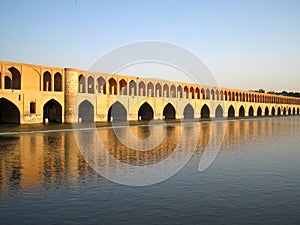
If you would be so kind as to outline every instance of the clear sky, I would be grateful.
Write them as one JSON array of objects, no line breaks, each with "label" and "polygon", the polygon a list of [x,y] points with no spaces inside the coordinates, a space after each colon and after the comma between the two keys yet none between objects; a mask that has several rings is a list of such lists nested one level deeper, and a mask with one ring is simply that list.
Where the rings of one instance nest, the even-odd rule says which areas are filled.
[{"label": "clear sky", "polygon": [[300,0],[222,0],[203,1],[199,0],[191,1],[162,0],[158,1],[130,0],[109,1],[75,0],[1,0],[0,27],[0,60],[64,67],[70,67],[86,69],[100,56],[119,46],[129,43],[146,40],[154,40],[168,42],[181,46],[197,54],[207,66],[221,86],[248,90],[261,88],[278,91],[284,90],[300,92]]}]

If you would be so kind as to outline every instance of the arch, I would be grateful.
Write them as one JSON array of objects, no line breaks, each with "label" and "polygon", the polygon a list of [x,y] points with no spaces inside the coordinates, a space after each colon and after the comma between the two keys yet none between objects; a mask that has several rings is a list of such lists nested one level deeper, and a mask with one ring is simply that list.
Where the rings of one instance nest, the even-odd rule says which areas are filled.
[{"label": "arch", "polygon": [[162,97],[162,89],[160,83],[157,83],[155,86],[156,94],[155,92],[156,96],[157,97]]},{"label": "arch", "polygon": [[217,89],[216,91],[216,100],[220,100],[219,95],[219,91]]},{"label": "arch", "polygon": [[201,109],[201,114],[200,112],[201,118],[210,118],[210,112],[209,107],[205,104]]},{"label": "arch", "polygon": [[183,98],[183,94],[182,87],[179,85],[177,88],[177,98]]},{"label": "arch", "polygon": [[89,76],[88,79],[88,93],[94,93],[94,78],[91,76]]},{"label": "arch", "polygon": [[260,106],[259,106],[257,110],[257,116],[262,116],[262,110]]},{"label": "arch", "polygon": [[269,108],[267,106],[265,109],[265,113],[264,114],[265,116],[269,116]]},{"label": "arch", "polygon": [[206,89],[206,100],[210,100],[210,90],[208,89]]},{"label": "arch", "polygon": [[[86,85],[85,87],[86,83],[86,77],[85,79],[84,75],[81,74],[78,79],[78,92],[81,93],[85,93],[86,91]],[[44,91],[45,89],[45,79],[44,81]]]},{"label": "arch", "polygon": [[127,82],[123,79],[122,78],[119,82],[119,91],[120,95],[127,95]]},{"label": "arch", "polygon": [[206,99],[205,94],[206,96],[205,92],[205,89],[203,87],[201,90],[202,98],[203,100]]},{"label": "arch", "polygon": [[144,82],[142,81],[140,81],[138,86],[139,88],[138,87],[139,91],[139,96],[146,96],[146,87]]},{"label": "arch", "polygon": [[169,103],[164,107],[163,111],[163,115],[165,120],[172,119],[176,119],[176,112],[174,106],[170,103]]},{"label": "arch", "polygon": [[224,100],[227,101],[228,100],[227,91],[224,91]]},{"label": "arch", "polygon": [[221,89],[220,94],[220,100],[223,101],[224,99],[223,91]]},{"label": "arch", "polygon": [[190,91],[191,97],[193,100],[195,98],[194,93],[195,95],[194,91],[194,88],[192,87],[190,87]]},{"label": "arch", "polygon": [[150,120],[154,118],[154,112],[152,108],[149,104],[150,103],[144,102],[146,103],[143,103],[139,109],[138,114],[139,121],[140,120]]},{"label": "arch", "polygon": [[126,121],[127,119],[127,111],[125,107],[119,102],[117,101],[109,108],[107,121],[109,122],[114,121]]},{"label": "arch", "polygon": [[44,121],[46,117],[50,123],[62,123],[62,107],[60,103],[53,99],[51,99],[46,103],[44,104],[43,109],[43,119]]},{"label": "arch", "polygon": [[228,91],[228,101],[231,101],[232,96],[230,91]]},{"label": "arch", "polygon": [[78,108],[78,117],[81,118],[81,122],[86,123],[94,122],[94,106],[87,100],[83,100],[85,101],[81,102]]},{"label": "arch", "polygon": [[137,85],[135,81],[133,80],[132,79],[129,83],[129,95],[132,96],[137,96]]},{"label": "arch", "polygon": [[109,87],[109,94],[111,95],[115,95],[119,94],[117,92],[117,83],[115,79],[114,78],[110,78],[108,81]]},{"label": "arch", "polygon": [[196,88],[195,90],[196,96],[197,97],[195,98],[200,99],[200,90],[197,86]]},{"label": "arch", "polygon": [[228,110],[228,117],[235,117],[235,110],[233,106],[231,104]]},{"label": "arch", "polygon": [[286,115],[287,113],[287,111],[285,107],[284,107],[283,111],[283,115]]},{"label": "arch", "polygon": [[234,101],[235,101],[235,92],[232,92],[232,96],[231,100]]},{"label": "arch", "polygon": [[271,115],[274,116],[275,116],[276,112],[275,107],[272,107],[272,110]]},{"label": "arch", "polygon": [[215,93],[213,89],[211,91],[211,99],[214,100],[215,100]]},{"label": "arch", "polygon": [[163,87],[163,97],[169,98],[169,86],[166,84],[164,84]]},{"label": "arch", "polygon": [[277,110],[277,115],[281,115],[281,110],[279,106]]},{"label": "arch", "polygon": [[292,114],[290,106],[288,110],[288,115],[291,115]]},{"label": "arch", "polygon": [[293,115],[296,115],[296,111],[294,107],[293,110]]},{"label": "arch", "polygon": [[194,110],[192,106],[190,105],[192,104],[187,104],[184,109],[184,114],[183,112],[184,118],[185,119],[193,119],[194,117]]},{"label": "arch", "polygon": [[21,75],[19,71],[19,70],[14,67],[10,67],[6,72],[4,77],[5,81],[5,85],[4,88],[7,89],[13,89],[20,90],[21,88]]},{"label": "arch", "polygon": [[171,90],[170,97],[172,98],[176,98],[176,89],[175,85],[171,85],[170,92]]},{"label": "arch", "polygon": [[239,117],[245,117],[245,110],[244,106],[241,106],[239,110]]},{"label": "arch", "polygon": [[187,86],[184,87],[185,98],[187,98],[188,100],[189,96],[189,90]]},{"label": "arch", "polygon": [[155,92],[154,91],[154,86],[152,82],[150,82],[147,84],[148,96],[150,97],[154,97]]},{"label": "arch", "polygon": [[99,77],[97,80],[98,93],[101,93],[106,94],[106,82],[104,78],[103,77]]},{"label": "arch", "polygon": [[52,84],[51,83],[52,77],[51,79],[51,75],[47,70],[45,73],[44,71],[43,78],[43,91],[51,91]]},{"label": "arch", "polygon": [[300,113],[300,109],[298,107],[297,111],[297,115],[299,115]]},{"label": "arch", "polygon": [[218,118],[222,118],[223,116],[223,107],[222,109],[221,105],[218,105],[215,111],[215,117]]},{"label": "arch", "polygon": [[0,123],[7,123],[20,124],[20,112],[17,106],[10,101],[4,98],[0,98]]},{"label": "arch", "polygon": [[248,113],[249,117],[253,117],[254,115],[254,110],[252,106],[250,106],[249,111]]},{"label": "arch", "polygon": [[54,91],[62,91],[62,76],[58,71],[56,74],[55,72],[54,79]]}]

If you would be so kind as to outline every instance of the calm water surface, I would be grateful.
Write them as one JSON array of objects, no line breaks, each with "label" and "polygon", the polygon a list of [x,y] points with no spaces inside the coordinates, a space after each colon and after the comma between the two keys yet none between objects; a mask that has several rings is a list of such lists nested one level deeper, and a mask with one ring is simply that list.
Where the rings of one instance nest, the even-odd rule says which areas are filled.
[{"label": "calm water surface", "polygon": [[[279,118],[227,121],[224,138],[219,152],[212,164],[203,172],[198,172],[199,162],[205,151],[215,122],[189,124],[186,128],[187,132],[183,133],[179,125],[156,126],[154,130],[144,127],[119,128],[119,134],[125,136],[131,132],[139,140],[147,140],[151,132],[159,137],[167,134],[153,151],[136,151],[121,143],[112,128],[102,128],[95,131],[57,132],[26,134],[0,135],[0,224],[172,224],[300,224],[300,138],[300,117]],[[190,159],[180,171],[165,181],[153,185],[136,187],[123,185],[111,181],[95,172],[95,165],[101,166],[101,170],[105,175],[117,169],[122,169],[121,164],[140,167],[152,165],[173,157],[178,161],[183,160],[188,153],[186,149],[193,137],[197,137],[197,146]],[[102,140],[108,154],[102,154],[93,149],[95,132]],[[79,150],[77,143],[78,138],[84,141],[81,147],[89,151],[90,159],[85,156],[86,152]],[[119,162],[114,164],[112,158]]]}]

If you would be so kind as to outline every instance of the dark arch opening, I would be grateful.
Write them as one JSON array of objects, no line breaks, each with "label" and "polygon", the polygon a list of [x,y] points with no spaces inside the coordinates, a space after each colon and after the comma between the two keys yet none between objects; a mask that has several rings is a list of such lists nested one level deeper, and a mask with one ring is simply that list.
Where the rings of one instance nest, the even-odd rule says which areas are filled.
[{"label": "dark arch opening", "polygon": [[289,108],[288,111],[288,115],[289,115],[293,114],[291,112],[291,108]]},{"label": "dark arch opening", "polygon": [[257,110],[257,116],[262,116],[262,110],[260,106],[259,106]]},{"label": "dark arch opening", "polygon": [[153,119],[154,113],[154,112],[151,106],[146,102],[139,108],[138,115],[139,120],[149,120]]},{"label": "dark arch opening", "polygon": [[168,103],[164,108],[163,113],[163,117],[164,115],[165,120],[171,119],[175,119],[176,118],[176,114],[175,109],[172,104]]},{"label": "dark arch opening", "polygon": [[299,115],[300,111],[298,107],[297,112],[298,116]]},{"label": "dark arch opening", "polygon": [[94,122],[94,106],[87,100],[85,100],[81,103],[80,103],[78,111],[78,117],[81,118],[81,122],[86,123]]},{"label": "dark arch opening", "polygon": [[44,105],[43,110],[43,116],[44,122],[47,117],[49,123],[62,123],[62,106],[56,100],[52,99],[51,99]]},{"label": "dark arch opening", "polygon": [[205,104],[201,109],[201,118],[210,118],[210,112],[209,107]]},{"label": "dark arch opening", "polygon": [[267,106],[265,109],[265,116],[269,116],[269,108]]},{"label": "dark arch opening", "polygon": [[276,112],[275,108],[273,106],[272,108],[272,116],[275,116]]},{"label": "dark arch opening", "polygon": [[223,116],[223,108],[219,105],[218,105],[215,111],[215,117],[218,118],[222,118]]},{"label": "dark arch opening", "polygon": [[241,106],[239,110],[239,117],[245,117],[245,110],[243,106]]},{"label": "dark arch opening", "polygon": [[14,104],[10,101],[4,98],[0,98],[0,123],[5,123],[20,124],[20,114],[19,110],[15,104]]},{"label": "dark arch opening", "polygon": [[235,111],[233,106],[231,105],[228,110],[228,117],[234,117],[235,115]]},{"label": "dark arch opening", "polygon": [[286,112],[286,108],[284,108],[283,113],[283,115],[286,115],[287,111]]},{"label": "dark arch opening", "polygon": [[254,115],[254,110],[252,106],[250,106],[248,115],[250,116],[248,117],[253,117]]},{"label": "dark arch opening", "polygon": [[297,114],[296,113],[296,111],[294,107],[293,109],[293,115]]},{"label": "dark arch opening", "polygon": [[280,106],[277,111],[277,115],[281,115],[281,111]]},{"label": "dark arch opening", "polygon": [[194,111],[193,107],[189,104],[188,103],[184,109],[184,114],[183,112],[184,116],[184,119],[193,119],[194,117]]},{"label": "dark arch opening", "polygon": [[57,72],[54,76],[54,91],[62,91],[62,76],[61,74]]},{"label": "dark arch opening", "polygon": [[109,122],[114,121],[126,121],[127,119],[127,111],[125,107],[119,102],[116,102],[109,108],[107,121]]}]

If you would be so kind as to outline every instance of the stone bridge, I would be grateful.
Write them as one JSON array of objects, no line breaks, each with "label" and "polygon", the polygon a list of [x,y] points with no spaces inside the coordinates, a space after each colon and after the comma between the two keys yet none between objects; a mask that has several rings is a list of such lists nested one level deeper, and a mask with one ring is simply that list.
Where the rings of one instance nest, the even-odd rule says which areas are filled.
[{"label": "stone bridge", "polygon": [[107,74],[68,68],[61,68],[10,62],[0,62],[0,123],[30,124],[47,122],[60,123],[95,122],[123,120],[178,119],[205,118],[238,117],[270,116],[299,115],[300,105],[300,99],[291,97],[218,87],[205,86],[197,84],[159,80],[113,74]]}]

